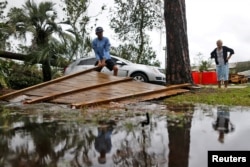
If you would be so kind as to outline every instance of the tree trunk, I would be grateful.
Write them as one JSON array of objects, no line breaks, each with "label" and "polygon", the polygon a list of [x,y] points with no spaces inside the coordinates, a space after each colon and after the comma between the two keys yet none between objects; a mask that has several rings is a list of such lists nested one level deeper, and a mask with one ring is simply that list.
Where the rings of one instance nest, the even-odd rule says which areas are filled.
[{"label": "tree trunk", "polygon": [[52,72],[49,60],[44,60],[46,61],[42,63],[42,67],[43,79],[44,82],[49,81],[52,79]]},{"label": "tree trunk", "polygon": [[[1,51],[0,49],[0,57],[5,58],[18,60],[23,61],[30,62],[35,64],[37,63],[42,64],[42,62],[31,62],[33,56],[31,55],[26,55],[18,53],[9,52],[5,51]],[[52,66],[62,67],[66,67],[68,64],[66,60],[64,61],[66,62],[58,64],[56,61],[57,60],[54,60],[50,61],[50,62]]]},{"label": "tree trunk", "polygon": [[187,31],[186,18],[185,4],[185,0],[164,0],[164,12],[166,31],[167,51],[166,74],[166,78],[167,84],[176,84],[189,83],[193,83],[192,77],[191,74],[191,69],[189,56],[188,43]]},{"label": "tree trunk", "polygon": [[17,53],[15,53],[4,51],[0,51],[0,57],[12,59],[19,60],[23,61],[27,59],[28,56],[26,55],[21,54]]}]

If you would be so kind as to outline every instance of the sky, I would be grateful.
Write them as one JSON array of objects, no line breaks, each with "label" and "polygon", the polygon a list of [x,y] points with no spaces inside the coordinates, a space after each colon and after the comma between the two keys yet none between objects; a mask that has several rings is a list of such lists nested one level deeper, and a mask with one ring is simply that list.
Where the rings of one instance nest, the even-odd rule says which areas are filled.
[{"label": "sky", "polygon": [[[191,64],[197,63],[198,59],[198,53],[202,53],[202,60],[209,60],[211,51],[216,47],[216,42],[218,39],[222,39],[224,45],[234,49],[235,53],[231,58],[230,62],[250,61],[250,51],[249,47],[250,43],[250,33],[248,32],[250,29],[250,0],[186,0],[186,13],[188,37],[189,53]],[[152,42],[152,46],[157,54],[157,59],[162,62],[161,66],[165,67],[165,52],[163,49],[165,45],[166,33],[158,31],[154,31],[149,34]],[[109,27],[109,13],[108,10],[98,16],[97,26],[102,26],[104,29],[104,35],[110,38],[111,45],[116,46],[118,43],[113,31]],[[113,6],[112,0],[92,0],[89,11],[89,15],[97,15],[102,4],[106,4],[108,9]],[[15,6],[20,7],[26,0],[7,0],[10,8],[11,7]],[[90,36],[94,39],[95,35],[94,29]],[[40,2],[43,0],[35,0],[35,2]],[[61,0],[53,0],[54,3]]]}]

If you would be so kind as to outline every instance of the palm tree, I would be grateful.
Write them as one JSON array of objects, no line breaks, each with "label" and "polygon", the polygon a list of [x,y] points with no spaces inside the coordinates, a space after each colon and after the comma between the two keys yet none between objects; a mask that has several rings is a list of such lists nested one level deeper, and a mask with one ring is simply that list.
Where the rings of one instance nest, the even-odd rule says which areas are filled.
[{"label": "palm tree", "polygon": [[6,23],[2,22],[0,22],[0,42],[1,40],[0,44],[0,48],[1,50],[7,48],[5,47],[9,46],[9,42],[8,44],[7,40],[8,39],[10,34],[12,33],[10,32],[13,32],[11,28],[12,27],[9,27]]},{"label": "palm tree", "polygon": [[[6,24],[2,23],[0,23],[0,49],[6,48],[5,47],[7,43],[6,42],[8,36],[8,32],[4,30],[8,29],[5,27],[7,27]],[[6,75],[4,69],[4,65],[3,67],[4,62],[0,60],[0,88],[7,88],[7,82]]]},{"label": "palm tree", "polygon": [[[57,57],[61,52],[65,52],[66,48],[67,42],[74,40],[73,36],[73,32],[69,30],[63,31],[62,27],[60,22],[56,23],[57,14],[53,7],[54,7],[54,3],[50,2],[42,2],[37,5],[33,0],[27,0],[23,8],[12,8],[8,14],[8,24],[15,29],[14,34],[18,39],[22,38],[26,39],[26,36],[29,31],[32,37],[31,42],[32,40],[31,48],[27,51],[34,56],[34,60],[31,62],[42,62],[43,81],[51,80],[52,76],[51,67],[51,61]],[[66,47],[62,47],[63,44]],[[60,52],[57,51],[60,50]]]}]

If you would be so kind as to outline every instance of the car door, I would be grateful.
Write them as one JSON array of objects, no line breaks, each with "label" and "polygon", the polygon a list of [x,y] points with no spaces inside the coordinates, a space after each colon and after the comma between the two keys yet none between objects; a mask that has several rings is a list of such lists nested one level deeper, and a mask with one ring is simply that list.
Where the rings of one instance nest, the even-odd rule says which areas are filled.
[{"label": "car door", "polygon": [[86,58],[88,59],[84,59],[80,61],[77,65],[77,71],[87,70],[88,69],[94,67],[96,60],[95,58]]},{"label": "car door", "polygon": [[[118,68],[118,76],[123,77],[127,77],[128,75],[128,69],[124,67],[128,66],[127,65],[127,64],[121,61],[120,61],[117,59],[113,57],[112,58],[113,62],[114,61]],[[105,66],[102,70],[102,72],[106,73],[107,74],[113,75],[113,71],[111,71],[107,68]]]}]

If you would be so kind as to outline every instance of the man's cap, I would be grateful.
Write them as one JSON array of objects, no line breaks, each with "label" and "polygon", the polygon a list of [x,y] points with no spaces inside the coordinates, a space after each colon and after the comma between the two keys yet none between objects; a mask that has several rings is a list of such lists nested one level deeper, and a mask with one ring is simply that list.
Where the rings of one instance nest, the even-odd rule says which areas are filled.
[{"label": "man's cap", "polygon": [[95,32],[103,32],[103,28],[101,27],[97,27],[95,30]]}]

